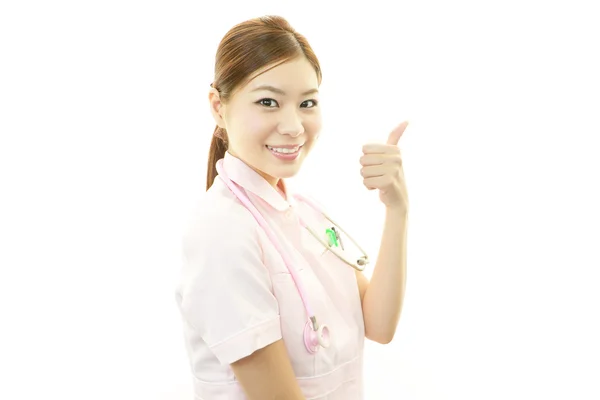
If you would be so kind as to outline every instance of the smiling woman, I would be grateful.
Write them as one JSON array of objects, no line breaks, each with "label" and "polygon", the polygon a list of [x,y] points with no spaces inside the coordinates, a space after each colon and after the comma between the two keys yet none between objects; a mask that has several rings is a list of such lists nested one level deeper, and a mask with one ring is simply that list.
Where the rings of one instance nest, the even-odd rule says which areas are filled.
[{"label": "smiling woman", "polygon": [[[232,155],[243,160],[275,187],[279,179],[295,176],[318,136],[321,128],[321,114],[317,99],[319,80],[319,75],[314,65],[304,53],[297,54],[299,48],[295,46],[290,49],[294,52],[282,60],[278,59],[252,73],[248,79],[233,90],[223,92],[219,84],[214,84],[209,94],[211,110],[217,123],[217,133],[214,137],[213,142],[223,140],[227,142],[227,151]],[[219,159],[220,154],[214,154],[210,159],[208,182],[214,180],[213,159]],[[215,142],[211,152],[226,148]],[[232,95],[227,97],[228,92],[236,92]]]},{"label": "smiling woman", "polygon": [[[285,180],[296,175],[317,141],[321,130],[321,110],[318,97],[321,75],[319,63],[306,39],[280,17],[272,16],[249,20],[233,27],[222,40],[217,52],[214,81],[208,94],[210,109],[216,123],[209,154],[206,193],[198,205],[184,238],[184,263],[181,282],[177,289],[177,300],[184,322],[186,345],[191,362],[196,398],[201,399],[363,399],[362,368],[365,337],[383,343],[391,341],[398,314],[400,279],[397,231],[402,230],[403,208],[396,208],[386,226],[393,238],[384,247],[393,247],[393,256],[384,258],[393,273],[379,273],[379,287],[369,296],[369,281],[361,272],[348,267],[348,246],[324,254],[322,240],[313,232],[339,232],[307,197],[292,193]],[[396,180],[399,156],[394,145],[370,147],[364,170],[375,178],[364,177],[372,188],[386,188]],[[351,242],[336,236],[328,247]],[[388,197],[396,199],[397,191],[388,190]],[[394,132],[396,142],[402,132]],[[382,299],[391,302],[387,308]]]}]

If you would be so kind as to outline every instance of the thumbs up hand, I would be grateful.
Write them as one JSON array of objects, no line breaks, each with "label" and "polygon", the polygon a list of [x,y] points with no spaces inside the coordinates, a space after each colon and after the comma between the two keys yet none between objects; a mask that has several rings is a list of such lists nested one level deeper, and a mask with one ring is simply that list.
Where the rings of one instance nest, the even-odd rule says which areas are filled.
[{"label": "thumbs up hand", "polygon": [[403,172],[401,155],[398,143],[408,124],[407,120],[396,127],[390,134],[386,144],[367,144],[363,146],[363,156],[359,159],[362,166],[361,171],[364,185],[370,190],[379,189],[379,196],[381,200],[387,208],[400,208],[408,212],[408,195]]}]

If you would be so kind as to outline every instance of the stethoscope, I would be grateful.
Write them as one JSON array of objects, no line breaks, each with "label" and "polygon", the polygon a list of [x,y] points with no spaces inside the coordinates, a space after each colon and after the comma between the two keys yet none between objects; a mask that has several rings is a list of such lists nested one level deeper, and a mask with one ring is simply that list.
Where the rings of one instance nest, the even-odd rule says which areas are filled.
[{"label": "stethoscope", "polygon": [[[252,214],[282,257],[296,285],[309,319],[304,327],[304,343],[309,353],[314,354],[318,351],[319,347],[328,348],[330,343],[330,336],[329,329],[326,324],[319,325],[306,296],[306,291],[297,273],[296,269],[292,267],[293,263],[288,253],[284,248],[267,222],[250,200],[236,184],[229,179],[222,166],[223,158],[216,163],[217,174],[225,184]],[[325,213],[315,203],[300,195],[294,194],[295,198],[307,204],[316,211],[322,214],[333,226],[327,233],[328,239],[327,243],[321,238],[299,217],[300,224],[305,228],[325,247],[325,251],[330,251],[342,261],[359,271],[363,271],[369,261],[366,252],[357,244],[355,240],[342,229]],[[339,251],[335,250],[339,243],[342,247],[340,231],[346,235],[360,251],[363,255],[354,262],[346,259]]]}]

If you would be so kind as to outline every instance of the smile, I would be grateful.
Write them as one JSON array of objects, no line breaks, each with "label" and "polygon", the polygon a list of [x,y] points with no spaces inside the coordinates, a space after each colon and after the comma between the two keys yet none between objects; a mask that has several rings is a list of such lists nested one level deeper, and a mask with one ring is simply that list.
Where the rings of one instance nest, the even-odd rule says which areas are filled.
[{"label": "smile", "polygon": [[271,154],[280,160],[289,161],[294,161],[299,155],[302,150],[303,145],[291,146],[285,146],[277,147],[266,145],[265,147],[269,150]]},{"label": "smile", "polygon": [[285,154],[291,154],[299,152],[297,151],[303,146],[287,147],[289,146],[283,147],[274,147],[267,145],[265,146],[270,150],[274,152]]}]

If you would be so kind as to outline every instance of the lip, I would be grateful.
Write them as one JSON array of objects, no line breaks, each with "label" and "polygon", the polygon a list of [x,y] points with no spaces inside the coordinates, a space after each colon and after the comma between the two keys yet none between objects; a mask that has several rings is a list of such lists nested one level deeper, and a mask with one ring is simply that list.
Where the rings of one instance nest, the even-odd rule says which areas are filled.
[{"label": "lip", "polygon": [[273,147],[279,147],[290,148],[295,149],[293,148],[298,148],[296,152],[290,153],[280,153],[273,150],[270,150],[265,144],[265,147],[272,155],[278,159],[285,161],[293,161],[297,159],[302,151],[303,145],[296,145],[292,146],[288,145],[280,146],[270,146]]},{"label": "lip", "polygon": [[294,145],[266,145],[273,148],[278,148],[293,149],[297,147],[301,147],[304,145],[302,144],[298,144]]}]

